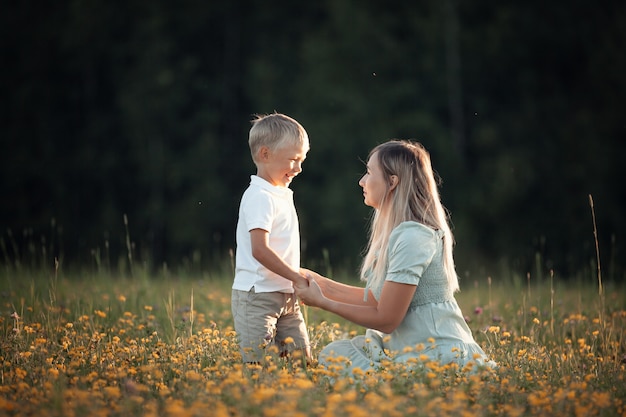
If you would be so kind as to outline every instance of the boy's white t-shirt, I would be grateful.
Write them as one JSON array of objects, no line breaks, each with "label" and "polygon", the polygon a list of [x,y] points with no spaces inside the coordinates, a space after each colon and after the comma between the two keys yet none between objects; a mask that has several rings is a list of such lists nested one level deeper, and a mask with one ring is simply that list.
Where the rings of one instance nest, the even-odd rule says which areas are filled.
[{"label": "boy's white t-shirt", "polygon": [[247,291],[254,287],[256,292],[293,292],[293,285],[291,281],[270,271],[266,268],[252,256],[250,231],[257,228],[269,231],[269,246],[289,265],[296,271],[300,269],[300,239],[298,218],[293,200],[293,192],[290,188],[274,186],[260,177],[252,174],[250,184],[242,196],[236,232],[236,268],[233,289]]}]

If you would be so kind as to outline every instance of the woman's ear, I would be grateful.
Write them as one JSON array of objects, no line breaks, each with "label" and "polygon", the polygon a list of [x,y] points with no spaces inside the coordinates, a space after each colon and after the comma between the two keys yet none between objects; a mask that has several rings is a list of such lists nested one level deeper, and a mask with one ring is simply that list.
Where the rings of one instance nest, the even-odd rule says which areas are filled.
[{"label": "woman's ear", "polygon": [[389,190],[391,191],[395,189],[399,182],[399,179],[397,175],[391,175],[390,178],[390,185]]}]

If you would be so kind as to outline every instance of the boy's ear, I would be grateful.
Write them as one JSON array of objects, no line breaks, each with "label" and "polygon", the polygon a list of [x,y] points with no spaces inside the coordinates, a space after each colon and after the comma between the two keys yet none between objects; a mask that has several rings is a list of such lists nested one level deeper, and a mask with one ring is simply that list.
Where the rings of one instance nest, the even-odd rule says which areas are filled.
[{"label": "boy's ear", "polygon": [[259,148],[258,154],[259,160],[261,160],[266,161],[268,158],[269,160],[270,153],[270,149],[266,146],[261,146],[263,147]]}]

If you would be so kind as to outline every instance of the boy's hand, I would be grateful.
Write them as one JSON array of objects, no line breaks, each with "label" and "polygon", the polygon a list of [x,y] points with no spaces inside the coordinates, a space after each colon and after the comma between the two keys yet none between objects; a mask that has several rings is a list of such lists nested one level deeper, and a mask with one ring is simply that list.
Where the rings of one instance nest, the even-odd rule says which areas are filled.
[{"label": "boy's hand", "polygon": [[314,271],[304,268],[300,268],[300,274],[306,277],[309,286],[314,280],[324,293],[328,288],[329,282],[331,280],[323,276]]},{"label": "boy's hand", "polygon": [[293,282],[293,284],[295,289],[301,289],[308,288],[309,284],[309,282],[308,277],[304,274],[302,270],[301,271],[299,275],[299,278]]}]

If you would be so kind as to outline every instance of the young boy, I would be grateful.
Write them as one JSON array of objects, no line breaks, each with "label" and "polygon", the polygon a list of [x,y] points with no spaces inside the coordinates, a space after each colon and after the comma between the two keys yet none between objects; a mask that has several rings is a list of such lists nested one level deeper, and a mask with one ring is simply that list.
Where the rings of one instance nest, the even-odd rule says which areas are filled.
[{"label": "young boy", "polygon": [[310,344],[306,327],[293,287],[308,286],[308,280],[300,274],[300,240],[298,219],[293,200],[293,191],[288,188],[293,178],[300,173],[309,148],[308,136],[304,128],[295,120],[283,114],[275,113],[254,118],[249,134],[249,142],[252,158],[257,168],[257,174],[251,176],[251,183],[242,196],[236,233],[237,244],[235,277],[232,289],[232,312],[244,363],[261,363],[265,357],[264,348],[270,344],[276,344],[283,354],[295,348],[303,350],[307,359],[310,359]]}]

